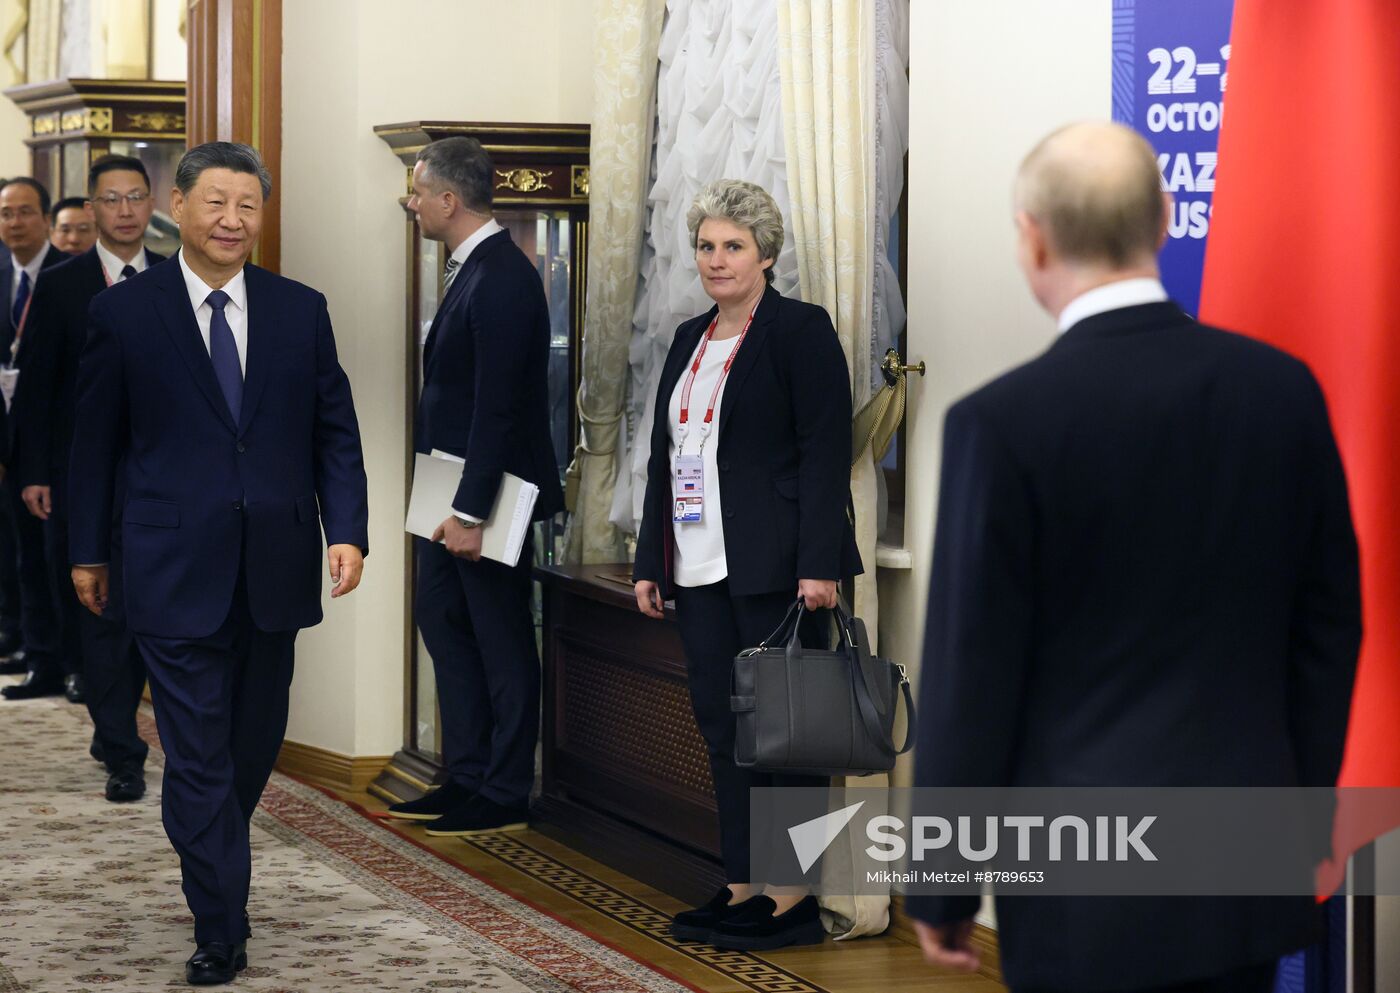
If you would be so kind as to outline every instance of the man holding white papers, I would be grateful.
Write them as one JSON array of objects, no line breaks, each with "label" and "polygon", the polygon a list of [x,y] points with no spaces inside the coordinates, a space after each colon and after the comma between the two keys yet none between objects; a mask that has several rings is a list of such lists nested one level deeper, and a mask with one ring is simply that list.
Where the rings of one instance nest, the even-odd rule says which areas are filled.
[{"label": "man holding white papers", "polygon": [[532,550],[528,536],[514,566],[482,557],[482,524],[509,527],[513,504],[496,500],[507,473],[539,488],[530,519],[546,519],[564,507],[549,430],[546,378],[549,338],[548,311],[540,275],[491,214],[493,168],[488,155],[475,139],[456,137],[431,143],[418,155],[409,204],[425,237],[443,240],[449,252],[443,300],[425,342],[422,392],[415,427],[415,450],[422,454],[437,452],[464,459],[451,511],[428,540],[419,539],[416,619],[434,665],[441,715],[443,751],[449,782],[421,799],[391,806],[389,816],[426,822],[430,835],[459,836],[525,827],[539,721],[539,662],[530,607]]}]

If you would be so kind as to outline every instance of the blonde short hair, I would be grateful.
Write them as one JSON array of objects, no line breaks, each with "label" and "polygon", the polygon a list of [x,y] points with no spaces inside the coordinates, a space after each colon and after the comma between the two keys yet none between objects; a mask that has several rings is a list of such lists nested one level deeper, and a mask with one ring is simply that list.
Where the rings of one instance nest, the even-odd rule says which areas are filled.
[{"label": "blonde short hair", "polygon": [[[770,194],[760,186],[743,180],[721,179],[706,186],[698,193],[687,214],[687,222],[692,250],[697,248],[699,226],[707,219],[725,220],[751,231],[761,260],[776,260],[783,246],[784,228],[781,210]],[[765,278],[770,283],[774,280],[773,266],[765,269]]]}]

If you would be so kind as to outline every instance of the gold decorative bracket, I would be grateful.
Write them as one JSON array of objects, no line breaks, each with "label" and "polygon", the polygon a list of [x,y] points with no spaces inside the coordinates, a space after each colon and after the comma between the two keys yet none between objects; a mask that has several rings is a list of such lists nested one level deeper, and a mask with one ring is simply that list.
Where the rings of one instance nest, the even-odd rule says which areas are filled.
[{"label": "gold decorative bracket", "polygon": [[548,188],[549,184],[547,180],[553,175],[553,171],[545,172],[530,168],[517,168],[506,171],[496,170],[496,177],[502,181],[497,184],[496,189],[507,189],[520,193],[529,193]]}]

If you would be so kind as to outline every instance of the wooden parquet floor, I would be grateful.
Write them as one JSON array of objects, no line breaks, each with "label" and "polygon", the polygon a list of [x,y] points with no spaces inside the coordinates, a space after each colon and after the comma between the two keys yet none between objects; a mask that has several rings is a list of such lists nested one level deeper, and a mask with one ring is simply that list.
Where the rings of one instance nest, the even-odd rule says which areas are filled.
[{"label": "wooden parquet floor", "polygon": [[[407,822],[384,821],[385,825],[538,908],[574,924],[632,956],[648,962],[707,993],[891,993],[1005,993],[1005,986],[981,975],[953,975],[926,966],[916,946],[893,934],[756,955],[724,951],[671,939],[665,930],[669,915],[683,908],[678,901],[533,831],[485,836],[472,840],[432,838]],[[331,791],[372,813],[385,809],[383,801],[364,792]]]}]

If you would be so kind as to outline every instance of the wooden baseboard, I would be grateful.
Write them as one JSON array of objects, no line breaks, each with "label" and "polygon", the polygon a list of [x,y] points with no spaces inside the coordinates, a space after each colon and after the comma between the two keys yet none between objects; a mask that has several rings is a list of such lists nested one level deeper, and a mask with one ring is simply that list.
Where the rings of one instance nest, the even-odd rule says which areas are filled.
[{"label": "wooden baseboard", "polygon": [[315,746],[284,740],[276,764],[278,770],[314,784],[354,792],[363,791],[380,774],[392,756],[351,756]]},{"label": "wooden baseboard", "polygon": [[[975,922],[971,940],[982,961],[977,973],[999,983],[1003,982],[1000,966],[997,934],[994,928]],[[914,931],[912,921],[905,913],[902,895],[896,894],[892,896],[890,913],[891,917],[890,934],[903,941],[918,946],[918,939]]]}]

